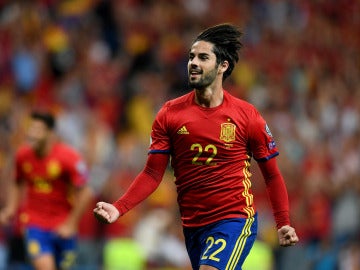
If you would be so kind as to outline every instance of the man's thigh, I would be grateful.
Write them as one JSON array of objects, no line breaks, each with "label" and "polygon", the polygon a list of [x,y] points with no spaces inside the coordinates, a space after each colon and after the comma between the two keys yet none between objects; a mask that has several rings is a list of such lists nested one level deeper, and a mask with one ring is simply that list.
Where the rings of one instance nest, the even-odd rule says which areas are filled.
[{"label": "man's thigh", "polygon": [[213,269],[223,269],[236,270],[240,269],[254,242],[257,234],[257,216],[247,219],[230,219],[221,221],[202,228],[198,232],[189,235],[185,231],[186,243],[192,265],[194,269],[208,270]]},{"label": "man's thigh", "polygon": [[57,266],[62,266],[65,270],[75,263],[75,257],[76,241],[75,237],[67,239],[62,238],[57,235],[53,232],[40,229],[41,228],[32,227],[26,229],[26,247],[29,257],[33,262],[37,262],[42,265],[43,264],[50,264],[50,260],[54,261]]}]

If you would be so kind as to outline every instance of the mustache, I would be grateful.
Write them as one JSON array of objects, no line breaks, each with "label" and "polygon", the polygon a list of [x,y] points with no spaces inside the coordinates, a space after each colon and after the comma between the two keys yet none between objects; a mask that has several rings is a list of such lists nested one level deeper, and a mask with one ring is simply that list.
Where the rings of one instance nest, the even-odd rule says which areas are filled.
[{"label": "mustache", "polygon": [[201,74],[204,72],[200,69],[191,68],[193,69],[189,69],[189,74],[194,72],[197,73]]}]

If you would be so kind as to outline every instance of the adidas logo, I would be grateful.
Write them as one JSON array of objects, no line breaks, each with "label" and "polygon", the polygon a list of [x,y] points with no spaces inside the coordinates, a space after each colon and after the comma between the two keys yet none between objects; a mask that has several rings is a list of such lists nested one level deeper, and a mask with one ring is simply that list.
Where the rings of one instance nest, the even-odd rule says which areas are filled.
[{"label": "adidas logo", "polygon": [[186,128],[187,127],[183,126],[177,131],[177,134],[189,134],[189,133]]}]

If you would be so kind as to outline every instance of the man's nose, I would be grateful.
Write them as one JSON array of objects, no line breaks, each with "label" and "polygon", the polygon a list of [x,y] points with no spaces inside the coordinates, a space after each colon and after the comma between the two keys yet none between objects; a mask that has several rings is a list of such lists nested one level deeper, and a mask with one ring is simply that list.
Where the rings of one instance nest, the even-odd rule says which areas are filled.
[{"label": "man's nose", "polygon": [[190,61],[190,66],[191,68],[195,68],[198,67],[198,63],[196,59],[195,61],[195,58]]}]

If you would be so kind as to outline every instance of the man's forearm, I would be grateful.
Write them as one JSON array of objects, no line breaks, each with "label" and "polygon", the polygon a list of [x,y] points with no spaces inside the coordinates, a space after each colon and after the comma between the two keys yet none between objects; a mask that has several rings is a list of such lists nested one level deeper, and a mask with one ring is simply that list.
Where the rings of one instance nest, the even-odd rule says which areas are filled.
[{"label": "man's forearm", "polygon": [[76,199],[75,199],[73,208],[68,218],[68,221],[72,223],[75,226],[77,226],[83,214],[86,210],[89,205],[90,202],[93,197],[93,193],[92,189],[88,186],[87,186],[80,188],[76,193]]},{"label": "man's forearm", "polygon": [[288,195],[284,180],[278,168],[275,157],[265,162],[258,163],[265,180],[267,193],[271,204],[277,228],[280,228],[285,225],[290,225]]}]

